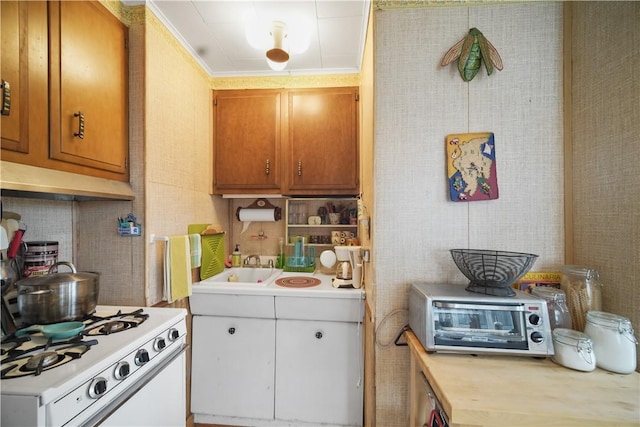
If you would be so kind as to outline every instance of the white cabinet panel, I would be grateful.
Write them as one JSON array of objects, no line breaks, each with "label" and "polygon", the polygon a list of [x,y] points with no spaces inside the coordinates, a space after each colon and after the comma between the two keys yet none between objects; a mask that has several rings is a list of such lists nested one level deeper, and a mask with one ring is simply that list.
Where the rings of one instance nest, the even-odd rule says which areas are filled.
[{"label": "white cabinet panel", "polygon": [[275,304],[276,318],[281,319],[304,320],[323,320],[353,322],[361,322],[364,316],[364,300],[360,298],[316,298],[294,297],[276,297]]},{"label": "white cabinet panel", "polygon": [[191,312],[195,315],[199,314],[203,315],[259,318],[275,318],[274,297],[266,295],[223,294],[215,293],[205,293],[199,292],[190,298],[190,302]]},{"label": "white cabinet panel", "polygon": [[207,316],[193,316],[192,382],[191,407],[193,413],[265,419],[273,419],[275,346],[275,319],[265,319]]},{"label": "white cabinet panel", "polygon": [[275,415],[276,419],[346,425],[362,425],[363,414],[362,337],[358,323],[296,320],[277,320],[276,347],[277,356],[276,367],[276,384]]}]

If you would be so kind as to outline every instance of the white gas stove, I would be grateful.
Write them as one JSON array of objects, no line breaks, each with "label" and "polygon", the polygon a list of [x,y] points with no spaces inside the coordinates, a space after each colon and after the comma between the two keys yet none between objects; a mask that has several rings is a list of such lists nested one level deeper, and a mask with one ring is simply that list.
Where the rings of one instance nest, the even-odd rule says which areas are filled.
[{"label": "white gas stove", "polygon": [[39,332],[21,339],[3,338],[0,371],[1,373],[1,423],[3,427],[17,426],[112,425],[185,425],[186,386],[185,352],[186,346],[186,310],[170,308],[98,306],[94,315],[84,321],[85,327],[81,334],[67,339],[49,340]]}]

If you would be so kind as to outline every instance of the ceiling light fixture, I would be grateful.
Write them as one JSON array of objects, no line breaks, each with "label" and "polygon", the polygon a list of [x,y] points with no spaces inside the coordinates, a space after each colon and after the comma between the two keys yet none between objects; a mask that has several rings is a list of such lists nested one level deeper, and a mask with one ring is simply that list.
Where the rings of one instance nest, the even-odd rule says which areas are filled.
[{"label": "ceiling light fixture", "polygon": [[266,51],[266,61],[270,68],[277,71],[280,71],[284,69],[288,63],[290,57],[287,51],[289,47],[284,44],[288,41],[287,25],[281,21],[273,21],[272,26],[269,33],[272,41],[272,47]]},{"label": "ceiling light fixture", "polygon": [[310,41],[309,26],[303,18],[288,17],[287,19],[277,19],[264,21],[259,19],[253,14],[248,14],[245,18],[245,31],[247,40],[251,46],[264,52],[266,61],[269,67],[275,71],[281,71],[285,69],[291,56],[302,53],[308,49]]}]

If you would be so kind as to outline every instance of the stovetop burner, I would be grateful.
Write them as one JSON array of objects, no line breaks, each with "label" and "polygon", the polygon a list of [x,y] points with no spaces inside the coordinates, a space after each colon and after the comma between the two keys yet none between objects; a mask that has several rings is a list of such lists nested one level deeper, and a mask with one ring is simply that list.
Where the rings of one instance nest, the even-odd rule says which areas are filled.
[{"label": "stovetop burner", "polygon": [[49,367],[58,362],[60,355],[55,351],[49,351],[37,354],[28,358],[27,362],[23,366],[23,368],[28,371],[35,371],[36,369],[40,369]]},{"label": "stovetop burner", "polygon": [[57,341],[50,338],[46,338],[40,333],[18,337],[12,335],[3,339],[1,345],[0,379],[16,378],[31,375],[39,375],[43,372],[57,367],[79,358],[94,345],[99,344],[97,339],[85,339],[85,337],[102,336],[123,332],[136,327],[148,319],[149,315],[139,309],[131,312],[123,312],[119,310],[114,314],[105,316],[93,314],[83,320],[85,327],[80,334],[66,340]]},{"label": "stovetop burner", "polygon": [[106,335],[124,331],[136,327],[145,321],[149,316],[148,314],[144,313],[142,309],[137,310],[129,313],[123,313],[120,311],[114,315],[106,316],[99,316],[91,315],[85,323],[86,327],[82,333],[87,336]]},{"label": "stovetop burner", "polygon": [[16,378],[31,375],[39,375],[43,372],[65,364],[80,357],[90,349],[93,345],[98,344],[98,340],[83,340],[78,336],[71,339],[54,343],[49,340],[43,345],[38,345],[28,348],[23,348],[24,344],[30,342],[30,338],[16,343],[12,342],[11,339],[3,341],[2,345],[16,346],[7,350],[3,347],[3,351],[2,368],[0,372],[0,379]]}]

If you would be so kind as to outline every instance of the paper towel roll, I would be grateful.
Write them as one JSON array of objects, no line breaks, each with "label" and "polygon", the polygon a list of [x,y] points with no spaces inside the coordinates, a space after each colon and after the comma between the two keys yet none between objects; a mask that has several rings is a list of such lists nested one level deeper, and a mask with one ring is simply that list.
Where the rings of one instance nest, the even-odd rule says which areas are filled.
[{"label": "paper towel roll", "polygon": [[257,221],[268,222],[276,222],[276,209],[252,209],[246,208],[239,210],[239,220],[243,222]]}]

